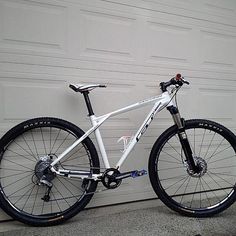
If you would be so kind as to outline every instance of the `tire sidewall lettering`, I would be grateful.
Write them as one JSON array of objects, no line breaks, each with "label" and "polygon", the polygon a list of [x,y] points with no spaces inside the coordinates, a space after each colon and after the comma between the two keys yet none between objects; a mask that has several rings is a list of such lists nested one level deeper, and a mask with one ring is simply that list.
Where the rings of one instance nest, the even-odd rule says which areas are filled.
[{"label": "tire sidewall lettering", "polygon": [[220,128],[215,126],[215,125],[204,123],[199,123],[199,127],[208,127],[213,130],[218,130],[216,131],[221,132],[224,131]]},{"label": "tire sidewall lettering", "polygon": [[29,124],[26,125],[22,128],[26,129],[39,126],[45,125],[49,125],[52,123],[49,121],[42,121],[40,122],[36,122]]}]

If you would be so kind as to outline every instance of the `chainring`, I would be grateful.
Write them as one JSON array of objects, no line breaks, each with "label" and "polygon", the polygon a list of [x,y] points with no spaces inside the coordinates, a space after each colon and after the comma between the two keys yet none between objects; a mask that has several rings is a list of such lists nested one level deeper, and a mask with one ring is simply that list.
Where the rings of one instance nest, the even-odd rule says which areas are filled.
[{"label": "chainring", "polygon": [[120,179],[116,179],[117,176],[120,175],[120,171],[114,168],[110,168],[106,170],[105,170],[101,178],[101,181],[106,188],[109,189],[114,189],[121,185],[122,180]]}]

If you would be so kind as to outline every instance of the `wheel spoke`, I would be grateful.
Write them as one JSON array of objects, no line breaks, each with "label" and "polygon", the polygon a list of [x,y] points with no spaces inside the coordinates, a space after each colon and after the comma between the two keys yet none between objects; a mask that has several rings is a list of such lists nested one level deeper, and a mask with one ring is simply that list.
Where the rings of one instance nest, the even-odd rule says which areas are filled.
[{"label": "wheel spoke", "polygon": [[[209,190],[204,189],[204,191],[206,194],[207,197],[207,192],[209,192],[213,193],[214,196],[219,200],[216,194],[215,193],[214,189],[212,189],[209,185],[204,179],[203,177],[202,179],[203,181],[207,186]],[[210,207],[211,205],[210,199],[209,198]]]},{"label": "wheel spoke", "polygon": [[[60,210],[61,213],[62,211],[62,210],[59,204],[57,199],[56,199],[54,194],[53,191],[51,192],[55,201],[57,205],[59,210]],[[52,201],[51,200],[51,202],[52,202]],[[52,206],[51,205],[51,207],[52,207]],[[52,210],[52,209],[51,208],[51,210]]]},{"label": "wheel spoke", "polygon": [[164,160],[160,160],[160,162],[172,163],[175,164],[175,163],[179,165],[183,165],[182,162],[176,162]]},{"label": "wheel spoke", "polygon": [[61,129],[59,129],[59,130],[53,144],[51,149],[50,152],[51,153],[52,153],[53,149],[58,138],[61,131]]},{"label": "wheel spoke", "polygon": [[25,208],[26,204],[28,201],[36,185],[34,185],[31,191],[30,192],[30,193],[27,198],[22,208],[21,207],[22,212],[24,208]]},{"label": "wheel spoke", "polygon": [[[19,147],[26,153],[30,156],[34,158],[35,160],[35,156],[24,148],[14,140],[13,143],[14,143]],[[21,154],[21,155],[18,153],[14,152],[11,150],[7,149],[7,150],[12,152],[23,157],[25,156]],[[29,160],[34,161],[34,160],[29,159],[25,157],[25,158]]]},{"label": "wheel spoke", "polygon": [[200,157],[203,143],[205,137],[206,129],[204,129],[204,133],[203,136],[200,147],[199,156]]},{"label": "wheel spoke", "polygon": [[158,171],[162,171],[171,170],[183,168],[183,166],[179,166],[181,167],[173,167],[161,169],[158,169]]},{"label": "wheel spoke", "polygon": [[2,189],[4,189],[22,180],[32,175],[31,173],[29,174],[28,175],[21,178],[17,180],[13,181],[13,182],[2,187]]},{"label": "wheel spoke", "polygon": [[201,181],[201,177],[199,178],[200,184],[200,209],[201,207],[202,200],[201,193],[202,192],[201,185],[202,185]]},{"label": "wheel spoke", "polygon": [[[188,184],[190,180],[190,176],[187,176],[187,177],[184,181],[178,188],[173,195],[177,195],[175,194],[179,191],[186,181],[188,181]],[[185,185],[188,186],[188,185],[189,184]],[[184,191],[183,195],[185,193]]]},{"label": "wheel spoke", "polygon": [[77,196],[74,195],[71,191],[62,181],[63,180],[61,180],[58,178],[57,178],[60,183],[66,188],[64,189],[67,189],[74,198],[78,199]]},{"label": "wheel spoke", "polygon": [[229,182],[224,178],[220,176],[218,175],[220,174],[213,173],[210,171],[209,171],[211,174],[216,176],[220,179],[227,183],[233,188],[234,186],[235,185]]},{"label": "wheel spoke", "polygon": [[[202,182],[201,183],[201,179],[200,178],[201,185],[202,183],[203,193],[204,193],[209,204],[210,207],[211,205],[211,203],[209,198],[207,194],[207,192]],[[203,182],[205,182],[203,179],[202,177]]]},{"label": "wheel spoke", "polygon": [[217,152],[217,151],[224,141],[226,139],[223,138],[220,143],[216,148],[213,153],[210,157],[206,159],[208,164],[208,162],[209,162],[212,157],[224,151],[225,150],[226,150],[232,146],[230,146],[228,147],[223,150],[222,150],[219,152]]},{"label": "wheel spoke", "polygon": [[[16,199],[18,200],[14,202],[13,205],[17,205],[15,204],[20,201],[24,196],[26,196],[27,193],[31,191],[34,187],[34,184],[31,188],[24,192],[24,194],[19,197],[21,198]],[[28,188],[28,185],[27,186]]]},{"label": "wheel spoke", "polygon": [[170,188],[174,186],[180,182],[184,180],[190,176],[185,177],[187,176],[183,177],[185,178],[182,178],[179,180],[175,182],[163,190],[165,190],[165,191]]},{"label": "wheel spoke", "polygon": [[71,206],[66,199],[67,198],[64,198],[62,194],[58,189],[56,186],[57,185],[52,186],[55,188],[62,198],[68,205],[70,207]]},{"label": "wheel spoke", "polygon": [[160,181],[168,180],[182,178],[184,176],[186,176],[186,174],[184,175],[182,175],[171,177],[160,179]]},{"label": "wheel spoke", "polygon": [[[77,185],[76,185],[71,181],[73,181],[71,178],[70,182],[68,179],[64,178],[63,177],[64,180],[76,188],[77,188],[83,192],[84,190]],[[77,182],[79,181],[73,180]],[[57,178],[58,178],[58,177],[57,176]]]},{"label": "wheel spoke", "polygon": [[[225,188],[221,186],[211,175],[207,172],[208,175],[213,181],[220,189],[224,189]],[[226,194],[228,193],[224,190]]]},{"label": "wheel spoke", "polygon": [[183,194],[181,198],[180,202],[182,205],[182,202],[184,194],[186,194],[186,191],[191,180],[191,177],[189,176],[188,182],[186,186]]},{"label": "wheel spoke", "polygon": [[193,201],[195,196],[196,193],[197,195],[196,189],[197,191],[198,184],[200,180],[200,178],[198,178],[197,184],[196,184],[194,192],[191,200],[190,207],[191,209]]},{"label": "wheel spoke", "polygon": [[37,148],[34,137],[33,132],[34,131],[30,130],[31,135],[34,145],[35,150],[37,155],[37,158],[39,158],[39,154]]},{"label": "wheel spoke", "polygon": [[[175,208],[177,208],[184,213],[189,210],[189,215],[196,215],[213,214],[218,211],[219,207],[223,204],[228,204],[228,197],[235,197],[231,194],[234,189],[236,181],[236,174],[234,173],[236,168],[236,154],[230,140],[227,136],[227,131],[221,127],[218,129],[217,124],[209,121],[195,120],[185,122],[185,129],[194,158],[195,163],[202,168],[196,173],[192,173],[188,165],[184,161],[182,153],[182,145],[178,140],[176,131],[164,133],[162,138],[153,150],[157,150],[151,158],[156,157],[153,162],[155,166],[154,171],[157,172],[156,177],[157,179],[158,191],[162,191],[167,201]],[[202,122],[207,124],[202,126]],[[177,159],[180,155],[181,159]]]},{"label": "wheel spoke", "polygon": [[12,153],[16,154],[16,156],[6,156],[9,157],[14,157],[18,156],[23,157],[23,158],[35,163],[35,161],[29,158],[28,158],[24,155],[18,153],[14,151],[7,148],[6,150]]},{"label": "wheel spoke", "polygon": [[[0,179],[5,179],[10,177],[17,176],[27,173],[28,172],[23,171],[25,172],[22,172],[17,174],[13,174],[2,177],[0,177]],[[31,171],[30,170],[30,172],[31,172]]]},{"label": "wheel spoke", "polygon": [[223,166],[217,167],[212,167],[211,170],[214,169],[226,169],[224,168],[228,169],[234,167],[236,167],[236,165],[231,165],[227,166]]},{"label": "wheel spoke", "polygon": [[[70,146],[84,134],[64,121],[57,119],[45,118],[32,120],[28,123],[23,123],[22,131],[18,136],[14,136],[7,141],[1,154],[0,167],[0,193],[14,214],[25,217],[26,221],[36,219],[40,223],[54,221],[60,221],[67,214],[80,206],[79,201],[84,205],[91,199],[85,194],[87,190],[91,195],[95,190],[96,185],[89,181],[85,190],[82,186],[83,180],[68,179],[64,177],[60,177],[49,172],[43,172],[45,167],[46,169],[66,148]],[[85,141],[79,144],[73,152],[69,153],[64,160],[58,163],[58,167],[74,170],[87,170],[91,172],[95,169],[101,169],[94,164],[99,162],[94,154],[93,143]],[[45,184],[38,185],[40,177],[44,175],[44,179],[52,183],[52,188],[50,191]]]},{"label": "wheel spoke", "polygon": [[223,161],[228,160],[226,159],[236,158],[236,155],[231,155],[233,156],[226,157],[219,159],[216,160],[211,162],[209,160],[208,164],[211,164],[216,162]]},{"label": "wheel spoke", "polygon": [[68,133],[59,146],[56,150],[55,153],[57,153],[57,152],[67,139],[70,134],[71,133]]},{"label": "wheel spoke", "polygon": [[[80,148],[70,155],[63,161],[60,163],[65,163],[65,162],[77,159],[79,157],[77,155],[73,158],[70,159],[70,157],[79,152],[83,147],[82,145]],[[87,154],[84,154],[85,157]]]},{"label": "wheel spoke", "polygon": [[205,159],[208,153],[209,149],[210,148],[213,141],[216,133],[214,131],[214,134],[211,140],[209,145],[208,146],[207,150],[203,158],[204,159]]},{"label": "wheel spoke", "polygon": [[[21,170],[17,169],[7,168],[1,167],[0,170],[6,170],[15,171],[19,172],[19,171],[24,173],[28,172],[32,172],[31,168],[30,171],[25,170]],[[2,178],[2,177],[1,176],[1,178]]]},{"label": "wheel spoke", "polygon": [[[170,144],[167,140],[167,144],[179,155],[182,159],[182,155]],[[177,158],[177,160],[178,160],[178,159]]]},{"label": "wheel spoke", "polygon": [[40,130],[42,138],[44,148],[45,152],[45,155],[49,154],[47,152],[45,143],[43,134],[42,129],[40,126]]},{"label": "wheel spoke", "polygon": [[4,159],[4,161],[6,161],[20,166],[24,168],[29,170],[34,171],[34,170],[30,168],[15,162],[7,159]]},{"label": "wheel spoke", "polygon": [[[183,164],[182,163],[182,162],[178,159],[172,155],[164,151],[161,151],[166,154],[172,158],[177,161],[177,163]],[[180,156],[181,156],[181,155],[180,154]],[[163,160],[162,159],[162,161],[163,161]]]},{"label": "wheel spoke", "polygon": [[236,175],[226,173],[222,172],[221,173],[215,172],[213,172],[211,171],[212,174],[223,175],[225,176],[236,177]]},{"label": "wheel spoke", "polygon": [[23,134],[22,137],[26,145],[29,149],[32,155],[37,162],[37,157],[35,157],[35,155],[32,150],[25,138]]},{"label": "wheel spoke", "polygon": [[35,207],[36,200],[38,195],[39,186],[37,186],[36,194],[35,197],[32,209],[31,213],[32,215]]}]

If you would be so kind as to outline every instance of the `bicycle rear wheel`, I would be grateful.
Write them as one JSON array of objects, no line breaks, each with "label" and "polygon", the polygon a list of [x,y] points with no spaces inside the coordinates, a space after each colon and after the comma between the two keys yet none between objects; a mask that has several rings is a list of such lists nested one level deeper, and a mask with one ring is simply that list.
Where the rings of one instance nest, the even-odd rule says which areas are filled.
[{"label": "bicycle rear wheel", "polygon": [[[72,217],[84,208],[89,202],[97,186],[97,182],[63,177],[48,172],[47,177],[53,185],[49,193],[49,197],[45,197],[49,188],[39,182],[41,170],[48,165],[54,160],[68,147],[77,139],[85,133],[76,126],[66,121],[55,118],[36,118],[24,122],[16,126],[6,133],[0,141],[0,203],[3,210],[12,217],[24,223],[39,226],[56,225]],[[58,163],[56,167],[72,170],[85,170],[91,173],[99,173],[99,159],[95,147],[90,139],[86,138],[72,153]]]},{"label": "bicycle rear wheel", "polygon": [[161,200],[171,209],[185,215],[199,217],[206,217],[221,212],[230,206],[236,199],[236,190],[235,186],[236,180],[236,139],[233,133],[221,125],[211,121],[210,120],[189,120],[185,122],[186,133],[192,150],[195,163],[200,167],[201,172],[193,174],[187,164],[185,158],[178,136],[177,126],[175,125],[166,130],[158,139],[155,143],[152,149],[149,160],[149,172],[150,180],[154,190]]}]

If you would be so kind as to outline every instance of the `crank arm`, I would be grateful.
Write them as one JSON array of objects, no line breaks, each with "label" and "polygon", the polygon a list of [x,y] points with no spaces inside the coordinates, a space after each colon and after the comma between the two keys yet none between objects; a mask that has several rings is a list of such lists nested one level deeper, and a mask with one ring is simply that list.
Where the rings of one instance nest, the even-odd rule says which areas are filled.
[{"label": "crank arm", "polygon": [[139,170],[133,170],[135,171],[126,172],[122,173],[115,177],[116,180],[119,180],[131,177],[134,178],[148,174],[147,173],[147,172],[146,170],[142,170],[138,171]]}]

